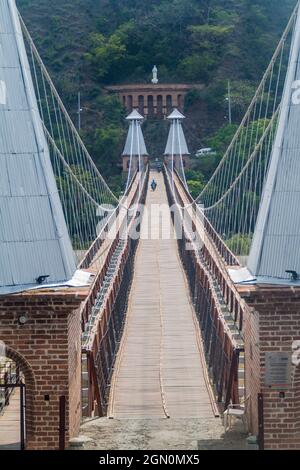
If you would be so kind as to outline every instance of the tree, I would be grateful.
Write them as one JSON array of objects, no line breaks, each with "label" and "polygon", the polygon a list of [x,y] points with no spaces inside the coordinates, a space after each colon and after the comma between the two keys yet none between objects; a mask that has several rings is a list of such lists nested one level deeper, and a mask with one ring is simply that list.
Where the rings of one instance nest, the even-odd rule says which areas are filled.
[{"label": "tree", "polygon": [[201,172],[189,169],[185,173],[186,179],[188,184],[189,190],[193,198],[196,199],[204,187],[204,185],[205,187],[203,174]]},{"label": "tree", "polygon": [[93,33],[91,36],[91,51],[86,54],[86,59],[92,63],[95,66],[97,75],[99,79],[103,79],[108,76],[110,72],[112,67],[116,64],[122,59],[126,57],[126,46],[122,42],[120,35],[116,34],[111,35],[108,39],[103,35],[99,33]]},{"label": "tree", "polygon": [[227,37],[231,33],[232,28],[228,26],[213,25],[205,24],[203,25],[190,26],[186,29],[190,34],[191,48],[193,53],[182,60],[178,68],[187,80],[202,80],[206,81],[210,78],[210,73],[216,68],[224,52]]},{"label": "tree", "polygon": [[[107,193],[107,201],[103,200],[103,191],[99,191],[99,187],[96,183],[96,177],[79,165],[73,165],[68,169],[63,170],[61,175],[56,177],[56,181],[63,207],[70,236],[75,249],[87,249],[97,236],[96,227],[97,205],[91,201],[90,197],[87,197],[86,192],[98,203],[112,204],[114,202]],[[82,185],[85,191],[76,183],[78,182]],[[75,185],[76,191],[73,190]]]},{"label": "tree", "polygon": [[99,110],[101,110],[103,122],[106,126],[112,124],[117,126],[122,127],[123,122],[125,115],[125,111],[117,95],[103,94],[97,100],[97,106]]},{"label": "tree", "polygon": [[249,254],[251,245],[252,237],[252,236],[241,234],[236,234],[226,241],[226,244],[228,247],[235,255],[240,256],[246,256]]},{"label": "tree", "polygon": [[234,124],[230,125],[231,124],[227,124],[219,129],[213,136],[207,139],[206,138],[206,142],[207,146],[212,148],[221,156],[223,156],[234,136],[237,130],[238,126]]},{"label": "tree", "polygon": [[124,142],[125,133],[117,126],[112,124],[100,129],[96,129],[94,137],[94,143],[96,160],[97,164],[104,175],[109,175],[115,173],[120,157],[122,149],[122,145]]},{"label": "tree", "polygon": [[[77,94],[81,87],[83,106],[94,110],[97,103],[97,114],[84,113],[82,134],[91,154],[97,156],[96,164],[108,175],[119,175],[120,169],[115,164],[122,149],[121,141],[116,138],[110,140],[117,148],[110,148],[113,157],[101,158],[108,150],[101,145],[109,133],[112,138],[113,129],[123,137],[122,106],[115,100],[104,97],[103,86],[108,83],[149,82],[151,78],[151,68],[155,63],[159,68],[159,79],[165,82],[205,82],[207,86],[198,94],[190,95],[186,98],[190,148],[192,152],[203,146],[218,147],[207,142],[211,136],[215,137],[216,129],[223,128],[226,106],[227,80],[231,79],[233,115],[233,122],[239,122],[273,53],[297,0],[111,0],[107,1],[77,0],[52,1],[46,0],[18,0],[18,6],[55,84],[72,117],[76,120]],[[208,179],[225,150],[225,145],[228,141],[224,130],[224,141],[221,137],[223,129],[220,134],[217,157],[208,157],[195,162],[196,168]],[[152,155],[162,155],[165,136],[150,132],[150,124],[144,127],[146,140]],[[95,134],[95,127],[104,129],[106,135]],[[163,127],[162,122],[156,128]]]},{"label": "tree", "polygon": [[189,180],[188,183],[188,185],[190,193],[195,200],[199,195],[204,187],[204,184],[200,181],[193,180]]},{"label": "tree", "polygon": [[240,120],[244,115],[248,108],[255,93],[256,89],[255,85],[247,81],[231,81],[231,98],[232,110],[235,115],[235,120]]}]

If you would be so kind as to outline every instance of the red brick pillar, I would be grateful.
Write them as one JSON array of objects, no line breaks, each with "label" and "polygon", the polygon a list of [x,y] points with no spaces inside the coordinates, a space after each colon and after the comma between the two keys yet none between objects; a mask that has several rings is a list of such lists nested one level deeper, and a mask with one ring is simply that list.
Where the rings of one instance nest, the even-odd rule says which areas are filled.
[{"label": "red brick pillar", "polygon": [[[297,353],[292,349],[300,339],[300,288],[277,286],[244,286],[239,288],[239,292],[245,300],[247,305],[245,319],[245,362],[246,384],[246,396],[250,396],[248,415],[252,434],[258,434],[258,425],[259,421],[257,397],[258,393],[262,393],[264,401],[264,443],[265,449],[300,449],[300,365],[298,365]],[[272,353],[272,362],[278,352],[288,353],[291,366],[290,373],[286,375],[291,379],[290,385],[278,385],[268,386],[266,382],[266,375],[270,376],[266,367],[266,353]]]},{"label": "red brick pillar", "polygon": [[[66,400],[66,442],[78,434],[81,416],[81,322],[79,310],[79,305],[86,296],[83,292],[76,292],[72,290],[64,291],[60,290],[56,292],[44,291],[0,297],[0,340],[4,342],[6,347],[5,354],[18,364],[25,377],[26,387],[26,419],[27,449],[59,449],[59,403],[60,397],[64,396]],[[24,325],[19,321],[22,316],[26,319]]]}]

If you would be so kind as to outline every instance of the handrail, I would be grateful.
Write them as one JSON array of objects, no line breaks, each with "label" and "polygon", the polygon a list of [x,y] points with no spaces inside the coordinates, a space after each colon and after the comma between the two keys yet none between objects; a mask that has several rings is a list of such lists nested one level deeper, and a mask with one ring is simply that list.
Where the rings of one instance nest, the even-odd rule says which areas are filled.
[{"label": "handrail", "polygon": [[101,247],[104,241],[102,238],[102,234],[107,230],[112,219],[119,214],[120,208],[128,196],[136,179],[138,172],[136,171],[128,188],[126,193],[121,200],[115,210],[111,215],[102,229],[100,234],[97,237],[89,248],[84,257],[79,264],[78,269],[88,269],[94,257],[97,252]]},{"label": "handrail", "polygon": [[[203,239],[204,245],[202,251],[205,258],[210,267],[211,271],[214,274],[222,288],[222,293],[230,311],[236,323],[242,337],[243,337],[243,322],[244,316],[243,301],[232,280],[228,272],[227,267],[224,262],[224,257],[220,258],[220,251],[214,242],[209,231],[207,231],[207,226],[204,224],[206,240],[209,244],[209,247]],[[179,190],[185,189],[182,185]],[[184,202],[181,198],[181,202],[184,206]],[[231,254],[229,248],[227,253]],[[181,197],[179,193],[177,197]]]},{"label": "handrail", "polygon": [[[112,243],[110,247],[105,260],[102,267],[95,277],[88,296],[83,304],[81,308],[82,328],[84,331],[84,324],[88,321],[89,313],[91,306],[91,302],[94,302],[96,296],[100,286],[105,276],[110,261],[117,245],[119,241],[119,235],[121,231],[123,226],[120,227],[115,239]],[[104,242],[105,241],[99,238],[95,242],[98,240],[99,244],[99,248],[97,250],[94,244],[94,248],[89,250],[89,254],[85,258],[79,267],[88,269],[97,252],[100,249]],[[139,193],[139,187],[138,184],[129,202],[130,207],[134,204]],[[105,227],[108,228],[111,220],[111,217],[110,217]],[[129,193],[132,188],[134,182],[132,182],[130,186]],[[134,179],[136,179],[136,175]]]},{"label": "handrail", "polygon": [[[208,228],[208,232],[212,238],[211,240],[214,244],[222,257],[227,263],[227,264],[239,266],[240,264],[239,260],[222,239],[217,232],[203,211],[200,216],[203,218],[205,223]],[[176,169],[175,168],[174,172],[181,184],[181,188],[184,192],[187,198],[197,211],[200,211],[198,204],[193,199],[189,192],[183,183],[183,182]]]}]

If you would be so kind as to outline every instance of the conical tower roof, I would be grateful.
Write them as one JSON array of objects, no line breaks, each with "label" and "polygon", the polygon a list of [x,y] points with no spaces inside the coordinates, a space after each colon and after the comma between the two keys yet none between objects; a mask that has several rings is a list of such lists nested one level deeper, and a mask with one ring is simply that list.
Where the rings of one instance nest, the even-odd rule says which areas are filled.
[{"label": "conical tower roof", "polygon": [[126,120],[132,121],[135,120],[139,121],[143,121],[144,118],[143,117],[135,108],[126,118]]},{"label": "conical tower roof", "polygon": [[47,281],[58,283],[67,281],[72,277],[76,269],[75,259],[68,233],[51,164],[48,146],[43,131],[18,16],[15,0],[2,0],[0,11],[1,37],[0,60],[0,263],[0,295],[38,285],[36,279],[43,275],[48,276]]},{"label": "conical tower roof", "polygon": [[179,110],[175,108],[173,112],[166,118],[171,120],[171,124],[170,128],[166,147],[164,155],[190,155],[181,122],[185,117]]},{"label": "conical tower roof", "polygon": [[176,107],[171,114],[166,118],[170,120],[177,119],[181,120],[185,119],[185,117]]},{"label": "conical tower roof", "polygon": [[122,156],[139,155],[143,155],[147,156],[148,154],[144,138],[141,127],[141,123],[144,118],[138,113],[139,112],[135,110],[126,118],[130,123],[125,145]]}]

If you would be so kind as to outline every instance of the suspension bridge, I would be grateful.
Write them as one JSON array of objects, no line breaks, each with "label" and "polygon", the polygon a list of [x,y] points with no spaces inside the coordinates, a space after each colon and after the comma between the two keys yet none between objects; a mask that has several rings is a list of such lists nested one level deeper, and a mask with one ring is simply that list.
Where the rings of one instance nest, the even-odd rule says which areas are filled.
[{"label": "suspension bridge", "polygon": [[[297,5],[251,103],[228,148],[211,178],[196,199],[191,196],[185,176],[185,157],[188,151],[182,125],[184,117],[176,108],[169,117],[170,125],[163,173],[157,173],[150,166],[142,129],[143,118],[136,110],[128,117],[129,129],[124,154],[128,156],[127,179],[122,195],[113,194],[95,164],[70,118],[13,0],[4,0],[0,7],[0,131],[0,332],[6,356],[20,365],[28,394],[36,394],[41,402],[27,404],[25,438],[33,447],[46,446],[47,436],[35,437],[43,428],[34,415],[47,401],[51,425],[56,429],[59,415],[59,446],[64,447],[66,438],[76,435],[81,415],[127,418],[217,417],[234,404],[247,413],[249,430],[258,436],[260,448],[279,446],[278,440],[287,448],[299,446],[299,371],[295,365],[284,370],[277,384],[265,382],[265,353],[287,354],[292,351],[292,343],[300,339],[299,324],[300,227],[299,218],[299,89],[300,11]],[[39,313],[47,310],[48,319],[43,321],[55,331],[57,318],[64,313],[65,298],[70,303],[66,324],[67,336],[49,338],[44,330],[41,343],[36,332]],[[49,342],[47,367],[54,370],[48,385],[39,384],[39,367],[35,359],[28,359],[28,347],[43,349],[43,341]],[[292,411],[292,425],[282,426],[284,418],[271,420],[268,400],[281,400],[281,406]],[[60,357],[66,361],[66,388],[57,380],[57,390],[49,384],[56,376]],[[24,326],[32,342],[15,341]],[[14,318],[14,325],[1,319],[7,308]],[[12,383],[0,383],[0,388],[18,387],[20,378]],[[75,380],[79,360],[82,383]],[[151,190],[149,183],[154,178],[158,185],[156,191]],[[51,405],[52,394],[59,399],[59,405]],[[290,313],[286,327],[282,315]],[[56,445],[55,431],[49,445]],[[262,315],[274,315],[270,323]],[[63,422],[69,416],[68,432]],[[38,315],[31,324],[30,315]]]}]

